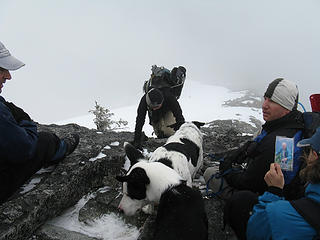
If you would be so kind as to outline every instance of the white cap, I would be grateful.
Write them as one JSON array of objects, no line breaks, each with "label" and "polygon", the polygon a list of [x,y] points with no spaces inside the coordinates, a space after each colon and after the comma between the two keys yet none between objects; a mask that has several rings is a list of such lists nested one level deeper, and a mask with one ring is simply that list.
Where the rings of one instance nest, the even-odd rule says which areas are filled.
[{"label": "white cap", "polygon": [[274,81],[270,83],[264,95],[264,97],[270,98],[273,101],[277,103],[283,107],[291,111],[297,109],[298,99],[299,93],[298,88],[296,84],[290,81],[286,80],[282,78],[279,78],[274,80]]},{"label": "white cap", "polygon": [[7,50],[3,44],[3,43],[0,42],[0,67],[7,70],[16,70],[24,66],[25,64],[11,55],[9,51]]}]

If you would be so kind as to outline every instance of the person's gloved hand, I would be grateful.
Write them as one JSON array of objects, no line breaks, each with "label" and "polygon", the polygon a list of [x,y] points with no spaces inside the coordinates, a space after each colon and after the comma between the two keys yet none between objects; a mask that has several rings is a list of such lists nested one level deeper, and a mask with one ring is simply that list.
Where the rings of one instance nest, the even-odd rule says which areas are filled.
[{"label": "person's gloved hand", "polygon": [[228,169],[232,168],[232,160],[229,158],[224,158],[224,160],[220,162],[219,167],[219,171],[221,174],[228,170]]},{"label": "person's gloved hand", "polygon": [[177,131],[184,122],[176,122],[176,123],[166,126],[172,128],[176,131]]},{"label": "person's gloved hand", "polygon": [[132,144],[136,149],[143,150],[142,148],[141,141],[141,134],[137,133],[135,133],[134,138],[134,140],[129,143]]},{"label": "person's gloved hand", "polygon": [[9,109],[15,119],[18,123],[23,120],[26,120],[31,121],[31,119],[28,114],[24,112],[24,110],[18,107],[11,102],[5,102],[5,104]]},{"label": "person's gloved hand", "polygon": [[257,143],[253,141],[247,141],[244,145],[235,150],[231,151],[227,156],[226,158],[229,158],[232,163],[236,163],[241,164],[247,159],[248,156],[249,158],[256,148],[257,144]]}]

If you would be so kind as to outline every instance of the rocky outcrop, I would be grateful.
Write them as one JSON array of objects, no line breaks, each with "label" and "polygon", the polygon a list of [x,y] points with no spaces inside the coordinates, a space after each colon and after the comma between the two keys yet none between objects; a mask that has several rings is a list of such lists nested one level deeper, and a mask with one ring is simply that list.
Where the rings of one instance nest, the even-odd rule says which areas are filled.
[{"label": "rocky outcrop", "polygon": [[[102,133],[72,124],[62,126],[54,125],[39,125],[39,130],[55,132],[59,137],[71,132],[77,132],[80,136],[80,144],[76,150],[54,168],[42,170],[31,179],[35,182],[33,189],[16,193],[11,200],[0,206],[0,240],[9,239],[97,239],[78,233],[71,232],[49,224],[45,224],[47,220],[60,215],[65,209],[74,205],[85,195],[95,192],[95,196],[86,203],[79,212],[79,221],[85,223],[102,215],[107,212],[113,212],[118,215],[117,206],[120,198],[121,186],[115,179],[116,175],[126,173],[123,168],[125,161],[123,142],[133,139],[133,132],[108,132]],[[204,135],[204,166],[199,175],[200,176],[207,167],[215,164],[213,157],[238,146],[250,137],[242,134],[247,133],[252,134],[258,129],[238,121],[236,129],[233,125],[234,121],[214,121],[209,124],[207,128],[203,128]],[[209,239],[225,239],[231,232],[222,230],[222,211],[223,203],[216,199],[206,199],[206,205],[209,221]],[[139,239],[148,239],[152,230],[153,217],[142,214],[129,218],[124,218],[125,222],[142,228]],[[150,138],[143,146],[151,152],[164,143],[166,139],[156,139]],[[109,186],[107,191],[101,191],[105,186]],[[199,186],[203,188],[200,182]]]}]

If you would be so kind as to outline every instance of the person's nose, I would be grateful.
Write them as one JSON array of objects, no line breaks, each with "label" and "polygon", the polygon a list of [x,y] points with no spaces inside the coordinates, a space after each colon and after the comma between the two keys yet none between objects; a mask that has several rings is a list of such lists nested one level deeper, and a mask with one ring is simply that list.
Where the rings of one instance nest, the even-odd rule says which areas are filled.
[{"label": "person's nose", "polygon": [[11,75],[9,71],[7,69],[4,73],[4,78],[7,80],[11,80]]},{"label": "person's nose", "polygon": [[262,105],[262,109],[264,110],[268,109],[269,103],[269,102],[268,98],[266,98],[263,103]]}]

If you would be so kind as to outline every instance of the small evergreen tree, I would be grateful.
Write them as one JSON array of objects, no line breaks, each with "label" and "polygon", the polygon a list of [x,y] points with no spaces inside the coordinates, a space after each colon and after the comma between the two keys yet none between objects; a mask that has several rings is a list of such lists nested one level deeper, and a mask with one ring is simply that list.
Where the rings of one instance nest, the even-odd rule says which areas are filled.
[{"label": "small evergreen tree", "polygon": [[95,115],[94,122],[97,127],[97,130],[102,131],[110,131],[123,128],[124,127],[129,123],[121,118],[117,121],[111,119],[114,115],[114,113],[110,112],[110,110],[101,106],[95,100],[95,109],[91,110],[89,110],[89,112],[94,114]]}]

